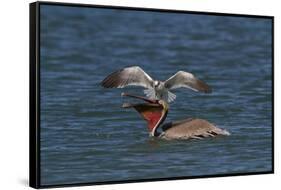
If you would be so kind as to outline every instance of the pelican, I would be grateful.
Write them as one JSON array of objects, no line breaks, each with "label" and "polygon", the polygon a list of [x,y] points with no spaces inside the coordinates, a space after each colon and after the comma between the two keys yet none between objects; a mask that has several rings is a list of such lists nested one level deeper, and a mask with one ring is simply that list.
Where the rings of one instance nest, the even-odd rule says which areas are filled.
[{"label": "pelican", "polygon": [[[200,139],[208,137],[223,136],[227,136],[231,134],[227,131],[217,127],[213,124],[203,119],[193,118],[189,118],[182,120],[163,124],[164,120],[165,120],[168,113],[169,106],[167,102],[162,100],[154,100],[148,99],[144,97],[138,96],[122,93],[122,96],[127,96],[143,100],[147,103],[139,103],[133,104],[129,103],[125,103],[121,106],[124,108],[134,108],[142,117],[147,122],[147,126],[150,136],[169,140],[176,139]],[[160,127],[162,130],[161,132],[159,131]]]},{"label": "pelican", "polygon": [[123,88],[127,86],[140,86],[146,88],[144,92],[149,99],[163,100],[169,103],[176,99],[176,95],[169,91],[174,89],[183,87],[191,89],[195,91],[198,91],[206,93],[211,93],[211,88],[207,84],[200,80],[196,78],[193,74],[183,71],[179,71],[175,74],[165,81],[154,80],[138,66],[130,66],[132,67],[127,67],[120,70],[116,71],[109,75],[102,81],[101,85],[106,88]]}]

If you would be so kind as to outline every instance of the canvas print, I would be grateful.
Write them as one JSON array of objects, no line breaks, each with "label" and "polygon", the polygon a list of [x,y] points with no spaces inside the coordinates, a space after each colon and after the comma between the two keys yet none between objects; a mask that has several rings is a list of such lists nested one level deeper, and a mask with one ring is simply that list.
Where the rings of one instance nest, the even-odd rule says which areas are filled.
[{"label": "canvas print", "polygon": [[161,179],[176,179],[200,177],[268,173],[273,172],[273,52],[273,18],[266,16],[254,16],[168,11],[106,7],[39,3],[39,54],[40,66],[39,70],[40,82],[40,141],[39,169],[40,186],[47,186],[111,182],[147,181]]}]

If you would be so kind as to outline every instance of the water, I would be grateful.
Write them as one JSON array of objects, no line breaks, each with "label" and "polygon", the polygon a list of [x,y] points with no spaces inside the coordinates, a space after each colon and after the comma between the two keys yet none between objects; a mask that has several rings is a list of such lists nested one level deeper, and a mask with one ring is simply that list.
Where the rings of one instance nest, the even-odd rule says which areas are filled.
[{"label": "water", "polygon": [[[41,10],[41,184],[48,185],[108,181],[207,175],[270,171],[272,160],[272,119],[271,50],[271,20],[261,18],[227,17],[204,15],[181,14],[102,9],[66,7],[42,5]],[[195,117],[203,118],[231,132],[232,136],[219,138],[185,141],[171,141],[157,140],[149,138],[145,123],[134,110],[125,110],[121,108],[122,103],[135,100],[120,97],[121,92],[125,92],[143,95],[142,88],[112,89],[103,89],[99,84],[109,73],[129,65],[138,65],[153,77],[160,80],[165,80],[179,70],[189,71],[208,83],[213,88],[213,93],[208,95],[194,92],[187,89],[176,89],[177,99],[172,104],[166,121]]]}]

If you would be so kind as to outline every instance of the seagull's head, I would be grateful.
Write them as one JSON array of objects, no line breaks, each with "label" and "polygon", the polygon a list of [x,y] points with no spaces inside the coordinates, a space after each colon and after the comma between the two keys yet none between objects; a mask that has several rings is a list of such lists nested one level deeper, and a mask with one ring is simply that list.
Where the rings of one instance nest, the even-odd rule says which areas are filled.
[{"label": "seagull's head", "polygon": [[150,136],[156,136],[156,130],[164,121],[168,113],[168,109],[169,109],[168,103],[163,100],[152,100],[144,97],[123,93],[122,92],[122,96],[125,96],[134,98],[145,101],[146,102],[137,103],[133,104],[129,103],[125,103],[121,106],[124,108],[133,108],[141,115],[143,119],[147,121],[147,125]]},{"label": "seagull's head", "polygon": [[154,86],[155,88],[159,87],[160,83],[160,81],[156,81],[158,80],[154,81]]}]

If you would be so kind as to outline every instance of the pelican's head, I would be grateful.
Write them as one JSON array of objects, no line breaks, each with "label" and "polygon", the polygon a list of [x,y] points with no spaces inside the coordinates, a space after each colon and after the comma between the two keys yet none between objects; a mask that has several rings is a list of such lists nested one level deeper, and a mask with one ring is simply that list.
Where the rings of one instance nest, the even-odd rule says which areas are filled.
[{"label": "pelican's head", "polygon": [[163,123],[167,115],[168,111],[169,108],[168,103],[163,100],[154,100],[148,99],[144,97],[138,96],[122,93],[122,96],[126,96],[135,98],[146,101],[143,103],[139,103],[133,104],[129,103],[125,103],[121,106],[124,108],[134,108],[139,112],[143,119],[147,121],[147,125],[150,136],[156,136],[156,131],[159,126]]}]

